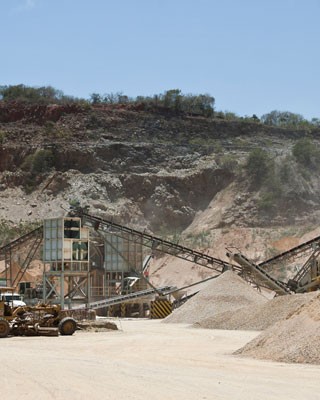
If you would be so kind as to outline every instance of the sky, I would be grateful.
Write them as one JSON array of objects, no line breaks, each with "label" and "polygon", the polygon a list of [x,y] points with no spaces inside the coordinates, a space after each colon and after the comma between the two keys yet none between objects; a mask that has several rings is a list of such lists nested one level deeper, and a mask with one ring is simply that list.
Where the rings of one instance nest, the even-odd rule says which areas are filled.
[{"label": "sky", "polygon": [[89,98],[92,93],[122,92],[130,97],[158,94],[170,89],[179,89],[185,94],[196,94],[207,93],[215,97],[215,110],[230,111],[242,116],[262,115],[273,110],[288,111],[301,114],[308,119],[315,117],[320,118],[320,67],[320,0],[0,0],[0,48],[1,52],[0,73],[0,85],[24,84],[30,86],[52,86],[71,96]]}]

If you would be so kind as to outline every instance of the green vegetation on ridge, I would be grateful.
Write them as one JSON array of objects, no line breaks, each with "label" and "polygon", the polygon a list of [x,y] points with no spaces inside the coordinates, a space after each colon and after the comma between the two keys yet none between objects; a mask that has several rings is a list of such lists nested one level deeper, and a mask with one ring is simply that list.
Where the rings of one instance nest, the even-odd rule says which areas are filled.
[{"label": "green vegetation on ridge", "polygon": [[141,96],[131,97],[121,92],[101,94],[97,93],[92,93],[89,99],[77,98],[65,95],[62,91],[49,86],[35,87],[20,84],[18,85],[6,85],[0,86],[0,99],[6,102],[14,101],[18,101],[36,104],[55,104],[78,103],[84,105],[97,105],[101,104],[110,105],[121,105],[125,106],[132,105],[143,108],[145,111],[157,112],[166,110],[178,114],[183,114],[196,115],[227,120],[238,120],[259,123],[270,126],[293,129],[301,129],[308,130],[320,127],[320,118],[305,119],[302,115],[286,111],[282,111],[274,110],[261,116],[260,120],[254,113],[252,116],[241,116],[229,111],[217,111],[215,108],[215,98],[208,93],[202,94],[183,94],[180,89],[171,89],[159,94],[155,94],[150,96]]}]

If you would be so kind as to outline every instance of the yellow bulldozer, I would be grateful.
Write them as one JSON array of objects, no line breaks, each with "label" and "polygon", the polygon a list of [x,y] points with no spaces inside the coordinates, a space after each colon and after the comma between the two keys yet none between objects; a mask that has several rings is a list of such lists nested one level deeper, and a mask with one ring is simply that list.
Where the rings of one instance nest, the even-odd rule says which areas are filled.
[{"label": "yellow bulldozer", "polygon": [[7,293],[14,293],[14,288],[10,287],[0,287],[0,339],[10,335],[17,336],[58,336],[59,334],[64,335],[72,335],[77,328],[77,323],[75,319],[64,315],[64,313],[59,305],[39,304],[35,306],[20,306],[14,307],[13,302],[9,300]]}]

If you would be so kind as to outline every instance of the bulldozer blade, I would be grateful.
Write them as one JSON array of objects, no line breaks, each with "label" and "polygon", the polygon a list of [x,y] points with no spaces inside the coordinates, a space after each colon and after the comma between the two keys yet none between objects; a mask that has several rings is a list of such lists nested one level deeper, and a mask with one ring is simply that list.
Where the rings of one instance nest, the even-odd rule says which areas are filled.
[{"label": "bulldozer blade", "polygon": [[43,330],[43,331],[37,333],[38,336],[48,336],[52,337],[55,336],[59,336],[59,334],[58,330],[52,331]]},{"label": "bulldozer blade", "polygon": [[59,335],[59,331],[58,328],[54,327],[40,327],[37,323],[35,326],[35,329],[37,333],[37,335],[42,336],[57,336]]}]

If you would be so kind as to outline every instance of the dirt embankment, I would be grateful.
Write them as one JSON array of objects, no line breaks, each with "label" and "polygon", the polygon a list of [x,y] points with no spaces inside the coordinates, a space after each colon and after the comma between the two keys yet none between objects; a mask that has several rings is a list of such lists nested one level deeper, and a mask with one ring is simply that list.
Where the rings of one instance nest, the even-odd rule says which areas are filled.
[{"label": "dirt embankment", "polygon": [[[189,226],[197,218],[203,222],[203,230],[226,227],[276,226],[310,221],[320,219],[319,188],[317,177],[312,177],[309,183],[295,171],[296,165],[289,166],[295,182],[283,191],[292,207],[280,209],[271,217],[259,207],[260,191],[252,188],[243,166],[250,152],[257,147],[265,149],[279,160],[289,153],[295,139],[303,136],[304,132],[273,128],[260,124],[239,120],[231,121],[152,111],[140,107],[124,106],[93,107],[76,104],[55,105],[8,103],[0,102],[0,199],[4,208],[0,208],[0,218],[10,219],[6,204],[6,197],[15,198],[20,204],[22,210],[27,210],[30,203],[38,199],[38,209],[30,214],[32,219],[44,215],[54,216],[58,209],[57,202],[66,207],[70,199],[76,198],[91,205],[98,213],[119,218],[119,222],[134,224],[138,227],[147,227],[155,232],[181,231]],[[26,213],[13,211],[11,219],[22,220],[29,219],[29,209]]]}]

